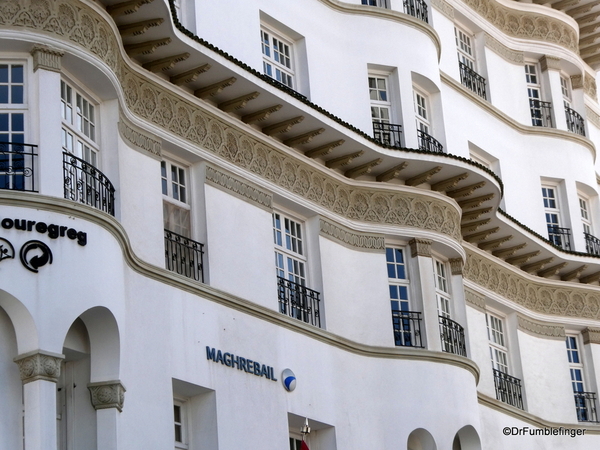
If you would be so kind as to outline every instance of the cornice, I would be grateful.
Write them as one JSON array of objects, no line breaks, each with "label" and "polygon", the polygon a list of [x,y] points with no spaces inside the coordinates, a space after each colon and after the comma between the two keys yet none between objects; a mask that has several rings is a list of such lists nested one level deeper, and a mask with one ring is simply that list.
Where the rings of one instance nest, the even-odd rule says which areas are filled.
[{"label": "cornice", "polygon": [[565,22],[553,17],[542,15],[540,11],[525,11],[521,9],[511,8],[495,0],[460,0],[466,5],[487,21],[505,34],[514,38],[534,40],[546,42],[560,46],[578,55],[578,30]]},{"label": "cornice", "polygon": [[486,309],[485,297],[468,288],[464,288],[465,296],[465,301],[473,307],[484,313]]},{"label": "cornice", "polygon": [[438,10],[440,12],[453,21],[454,21],[455,16],[454,15],[454,7],[444,0],[431,0],[431,6]]},{"label": "cornice", "polygon": [[516,64],[524,64],[524,57],[523,52],[516,51],[511,49],[503,44],[499,41],[487,33],[484,32],[485,46],[509,62]]},{"label": "cornice", "polygon": [[333,222],[324,218],[320,218],[320,235],[350,248],[381,253],[385,250],[385,238],[374,234],[360,233],[352,230],[342,225]]},{"label": "cornice", "polygon": [[550,422],[525,411],[518,409],[500,401],[478,392],[478,401],[480,405],[487,407],[539,428],[551,428],[578,429],[585,430],[586,435],[591,434],[596,435],[600,434],[600,426],[592,422],[580,423],[566,423]]},{"label": "cornice", "polygon": [[156,159],[162,159],[162,142],[158,137],[151,135],[151,134],[130,122],[125,115],[121,113],[118,125],[118,129],[122,139],[128,143],[131,147],[140,151],[143,153]]},{"label": "cornice", "polygon": [[268,192],[253,184],[233,174],[211,166],[206,166],[206,170],[205,181],[210,185],[222,190],[230,193],[241,199],[272,213],[273,194]]},{"label": "cornice", "polygon": [[530,319],[519,314],[517,315],[518,323],[518,329],[526,333],[534,336],[564,341],[566,335],[565,332],[565,327],[559,324],[551,324]]},{"label": "cornice", "polygon": [[453,88],[476,103],[482,108],[495,117],[522,134],[535,135],[570,141],[586,147],[591,151],[594,161],[596,158],[596,150],[593,142],[589,139],[580,135],[564,130],[560,130],[552,128],[528,126],[521,124],[491,104],[475,94],[450,76],[444,72],[440,72],[442,82]]},{"label": "cornice", "polygon": [[388,20],[393,20],[416,29],[428,35],[436,48],[438,59],[439,60],[441,56],[441,42],[439,36],[433,27],[422,20],[415,18],[408,14],[402,12],[380,7],[350,4],[336,0],[318,0],[322,3],[342,13],[349,14],[354,14],[375,17]]},{"label": "cornice", "polygon": [[583,338],[584,340],[584,344],[600,344],[600,328],[592,328],[588,327],[582,331]]},{"label": "cornice", "polygon": [[587,105],[585,105],[586,117],[587,120],[597,127],[600,128],[600,115],[597,113]]},{"label": "cornice", "polygon": [[495,258],[490,255],[477,253],[467,247],[467,260],[463,274],[464,278],[507,299],[531,311],[548,315],[564,317],[575,317],[585,319],[600,320],[600,289],[592,286],[582,287],[565,282],[556,282],[550,281],[544,282],[542,278],[528,278],[521,270],[507,267],[497,262]]},{"label": "cornice", "polygon": [[113,217],[94,208],[64,199],[15,191],[0,191],[0,205],[37,209],[62,214],[91,222],[103,228],[112,235],[121,247],[124,260],[131,269],[140,275],[207,300],[310,338],[347,352],[361,356],[388,359],[420,361],[456,366],[470,372],[478,383],[480,371],[476,363],[468,358],[448,353],[416,348],[370,346],[352,341],[280,313],[276,310],[265,307],[159,267],[150,264],[142,260],[134,253],[126,232],[120,223]]}]

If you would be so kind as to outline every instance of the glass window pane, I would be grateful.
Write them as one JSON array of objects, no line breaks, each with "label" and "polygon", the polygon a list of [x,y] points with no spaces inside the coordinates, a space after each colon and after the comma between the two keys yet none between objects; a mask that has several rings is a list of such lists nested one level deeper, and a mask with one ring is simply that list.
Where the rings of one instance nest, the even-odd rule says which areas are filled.
[{"label": "glass window pane", "polygon": [[23,98],[23,86],[12,86],[11,89],[11,103],[16,104],[20,104],[24,103]]},{"label": "glass window pane", "polygon": [[21,65],[14,65],[12,66],[11,81],[13,83],[23,83],[23,66]]},{"label": "glass window pane", "polygon": [[0,88],[0,104],[8,104],[9,102],[9,97],[8,93],[9,93],[8,85],[1,85]]},{"label": "glass window pane", "polygon": [[8,83],[9,81],[9,72],[8,65],[4,64],[0,65],[0,83]]},{"label": "glass window pane", "polygon": [[20,131],[24,131],[24,114],[22,113],[13,113],[11,123],[12,121],[12,131],[16,132]]}]

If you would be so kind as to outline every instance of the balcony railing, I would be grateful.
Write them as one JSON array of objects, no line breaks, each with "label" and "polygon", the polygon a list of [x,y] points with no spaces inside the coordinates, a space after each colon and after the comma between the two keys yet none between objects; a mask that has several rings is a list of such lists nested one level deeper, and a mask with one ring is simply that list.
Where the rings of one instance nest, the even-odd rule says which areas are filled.
[{"label": "balcony railing", "polygon": [[319,305],[320,299],[320,293],[294,282],[278,276],[278,292],[279,308],[280,312],[289,316],[321,328]]},{"label": "balcony railing", "polygon": [[423,347],[421,336],[421,312],[404,311],[396,310],[392,310],[392,315],[395,344],[396,346]]},{"label": "balcony railing", "polygon": [[465,64],[459,61],[461,83],[470,90],[478,95],[484,99],[486,99],[486,79],[470,68]]},{"label": "balcony railing", "polygon": [[444,316],[439,316],[439,321],[442,349],[445,352],[463,356],[467,356],[464,332],[464,328],[456,322]]},{"label": "balcony railing", "polygon": [[417,132],[419,144],[419,149],[421,150],[438,153],[443,153],[443,147],[437,140],[427,133],[419,129],[418,128]]},{"label": "balcony railing", "polygon": [[549,240],[555,245],[565,250],[571,250],[571,232],[570,228],[559,227],[557,226],[548,225],[548,230]]},{"label": "balcony railing", "polygon": [[165,251],[165,263],[167,269],[197,281],[204,282],[203,269],[203,244],[200,243],[186,237],[165,229],[164,231]]},{"label": "balcony railing", "polygon": [[578,421],[583,422],[598,422],[598,419],[596,407],[596,392],[574,392],[574,396]]},{"label": "balcony railing", "polygon": [[523,410],[522,392],[521,387],[521,380],[517,378],[495,369],[493,369],[495,389],[496,391],[496,399]]},{"label": "balcony railing", "polygon": [[584,120],[581,115],[571,108],[565,105],[565,112],[568,130],[579,135],[586,136]]},{"label": "balcony railing", "polygon": [[375,121],[373,122],[374,139],[380,143],[386,145],[397,148],[402,148],[402,125]]},{"label": "balcony railing", "polygon": [[428,7],[426,3],[422,0],[404,0],[403,5],[404,3],[404,11],[405,13],[421,20],[428,23]]},{"label": "balcony railing", "polygon": [[531,118],[533,127],[534,126],[546,127],[553,128],[552,113],[552,106],[551,102],[547,102],[529,98]]},{"label": "balcony railing", "polygon": [[587,254],[600,255],[600,239],[599,239],[592,235],[584,232],[584,236],[586,244],[586,250]]},{"label": "balcony railing", "polygon": [[63,152],[63,159],[64,187],[64,197],[68,199],[88,205],[110,214],[114,216],[115,205],[114,204],[114,196],[115,190],[109,179],[100,171],[88,162],[69,153]]},{"label": "balcony railing", "polygon": [[7,142],[0,142],[0,189],[16,190],[23,191],[37,192],[35,173],[37,157],[37,145]]}]

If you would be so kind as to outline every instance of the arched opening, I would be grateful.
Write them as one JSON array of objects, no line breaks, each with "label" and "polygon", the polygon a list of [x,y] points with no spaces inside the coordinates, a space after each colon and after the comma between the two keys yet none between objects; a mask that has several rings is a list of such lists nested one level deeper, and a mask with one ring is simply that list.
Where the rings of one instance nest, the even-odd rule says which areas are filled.
[{"label": "arched opening", "polygon": [[460,429],[455,436],[452,447],[452,450],[481,450],[481,443],[477,432],[471,425],[467,425]]},{"label": "arched opening", "polygon": [[427,430],[420,428],[415,430],[409,435],[407,443],[407,450],[437,450],[437,446],[433,437]]}]

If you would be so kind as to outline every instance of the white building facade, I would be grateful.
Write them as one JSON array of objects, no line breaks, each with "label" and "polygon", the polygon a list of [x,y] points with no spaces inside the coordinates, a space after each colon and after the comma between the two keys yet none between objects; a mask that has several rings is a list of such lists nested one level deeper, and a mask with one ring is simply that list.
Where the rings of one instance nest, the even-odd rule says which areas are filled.
[{"label": "white building facade", "polygon": [[[600,379],[600,169],[596,154],[600,125],[595,73],[600,64],[599,6],[588,0],[536,3],[507,0],[258,0],[209,2],[202,0],[0,0],[0,359],[0,450],[232,449],[244,446],[296,450],[304,436],[311,450],[367,448],[425,450],[591,449],[600,445],[598,402]],[[303,436],[300,431],[307,418],[312,432]]]}]

